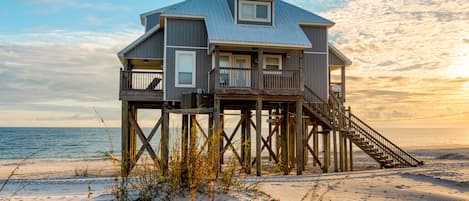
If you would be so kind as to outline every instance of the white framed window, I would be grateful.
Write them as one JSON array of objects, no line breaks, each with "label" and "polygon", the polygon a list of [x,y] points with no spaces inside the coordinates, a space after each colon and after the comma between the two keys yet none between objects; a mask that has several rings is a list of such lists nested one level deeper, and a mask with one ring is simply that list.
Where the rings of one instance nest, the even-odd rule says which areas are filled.
[{"label": "white framed window", "polygon": [[267,70],[281,70],[282,68],[282,55],[264,55],[263,68]]},{"label": "white framed window", "polygon": [[238,8],[239,12],[239,20],[244,21],[266,22],[271,22],[272,16],[272,8],[271,10],[272,4],[273,3],[269,2],[250,1],[246,0],[240,0]]},{"label": "white framed window", "polygon": [[175,86],[178,87],[188,87],[195,88],[196,76],[196,52],[194,51],[176,51],[175,54]]}]

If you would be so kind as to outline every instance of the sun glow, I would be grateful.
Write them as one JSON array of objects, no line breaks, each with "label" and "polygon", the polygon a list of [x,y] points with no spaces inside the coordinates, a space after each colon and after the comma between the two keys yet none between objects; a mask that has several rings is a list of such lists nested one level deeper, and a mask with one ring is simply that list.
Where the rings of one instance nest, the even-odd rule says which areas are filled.
[{"label": "sun glow", "polygon": [[460,57],[456,59],[455,60],[452,64],[452,65],[448,67],[448,74],[452,77],[458,77],[469,78],[469,48],[466,48],[462,50],[464,54]]}]

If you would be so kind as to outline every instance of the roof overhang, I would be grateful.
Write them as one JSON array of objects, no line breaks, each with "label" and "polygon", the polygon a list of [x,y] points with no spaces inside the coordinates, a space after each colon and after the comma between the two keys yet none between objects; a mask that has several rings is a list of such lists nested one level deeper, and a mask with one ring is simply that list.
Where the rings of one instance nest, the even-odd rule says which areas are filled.
[{"label": "roof overhang", "polygon": [[329,28],[335,25],[335,23],[334,22],[328,23],[319,23],[303,22],[299,22],[299,25],[302,26],[324,26],[328,28]]},{"label": "roof overhang", "polygon": [[158,23],[158,25],[152,28],[147,32],[141,36],[136,40],[126,47],[120,51],[119,51],[117,55],[121,62],[122,63],[124,63],[125,55],[127,53],[138,45],[144,41],[149,37],[160,29],[160,25]]},{"label": "roof overhang", "polygon": [[[209,43],[210,44],[221,46],[232,46],[247,47],[245,46],[260,48],[264,47],[267,48],[275,48],[290,49],[294,50],[295,49],[305,49],[310,48],[313,46],[311,44],[307,45],[291,44],[286,44],[266,43],[250,42],[236,41],[232,41],[214,40],[210,40]],[[212,51],[214,50],[210,50],[210,52]]]},{"label": "roof overhang", "polygon": [[349,66],[352,65],[352,61],[349,59],[339,50],[332,44],[330,43],[328,43],[329,49],[338,57],[344,62],[345,66]]}]

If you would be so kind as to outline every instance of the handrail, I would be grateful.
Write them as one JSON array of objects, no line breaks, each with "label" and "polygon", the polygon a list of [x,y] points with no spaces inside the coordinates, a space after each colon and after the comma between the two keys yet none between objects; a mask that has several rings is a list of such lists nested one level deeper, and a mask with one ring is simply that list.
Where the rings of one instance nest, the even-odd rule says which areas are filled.
[{"label": "handrail", "polygon": [[[422,162],[418,160],[395,144],[388,139],[382,135],[377,131],[367,124],[362,120],[355,115],[351,113],[351,118],[352,116],[353,120],[356,120],[366,127],[368,129],[374,133],[377,136],[386,142],[386,144],[388,144],[392,146],[395,150],[396,151],[401,152],[399,153],[395,153],[401,156],[401,155],[405,155],[403,156],[412,160],[407,162],[411,163],[413,162],[416,164],[410,164],[413,165],[417,165],[422,163]],[[390,148],[392,147],[386,146],[393,151],[395,151]]]},{"label": "handrail", "polygon": [[[355,129],[358,133],[356,133],[364,137],[382,151],[383,151],[383,154],[390,156],[392,159],[411,166],[415,166],[423,163],[418,160],[408,153],[393,143],[388,139],[381,134],[355,115],[349,112],[349,117],[345,112],[344,108],[341,102],[329,91],[330,99],[329,97],[329,102],[327,102],[311,90],[309,87],[305,86],[305,98],[306,102],[310,105],[314,105],[321,112],[328,116],[328,119],[332,120],[333,123],[337,122],[341,128],[351,129]],[[323,108],[316,104],[321,104]]]}]

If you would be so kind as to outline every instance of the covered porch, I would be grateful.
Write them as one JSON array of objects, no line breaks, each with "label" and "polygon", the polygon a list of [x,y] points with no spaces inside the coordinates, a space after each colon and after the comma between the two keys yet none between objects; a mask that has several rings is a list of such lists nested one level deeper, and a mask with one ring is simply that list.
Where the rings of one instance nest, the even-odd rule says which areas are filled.
[{"label": "covered porch", "polygon": [[273,95],[292,96],[301,95],[303,90],[302,83],[303,77],[302,73],[303,69],[303,57],[302,50],[285,48],[247,47],[223,46],[215,46],[209,51],[212,51],[212,69],[209,73],[209,92],[213,94],[222,95]]}]

